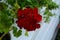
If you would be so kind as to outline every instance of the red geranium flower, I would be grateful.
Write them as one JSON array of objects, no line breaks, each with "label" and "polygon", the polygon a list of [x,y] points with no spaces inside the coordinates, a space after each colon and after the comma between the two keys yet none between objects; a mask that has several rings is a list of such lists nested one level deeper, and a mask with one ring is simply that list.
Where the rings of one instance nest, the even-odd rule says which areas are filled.
[{"label": "red geranium flower", "polygon": [[37,23],[40,22],[42,20],[42,16],[38,14],[38,9],[36,8],[31,9],[33,8],[27,8],[23,10],[21,9],[19,9],[18,12],[17,16],[18,18],[17,22],[18,28],[19,26],[21,30],[22,28],[26,29],[28,31],[32,31],[38,29],[36,28],[40,28],[40,24]]}]

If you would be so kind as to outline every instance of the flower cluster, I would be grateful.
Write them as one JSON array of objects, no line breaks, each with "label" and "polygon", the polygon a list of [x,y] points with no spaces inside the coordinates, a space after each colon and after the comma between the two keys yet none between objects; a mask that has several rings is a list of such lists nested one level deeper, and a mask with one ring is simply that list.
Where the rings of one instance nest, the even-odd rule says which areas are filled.
[{"label": "flower cluster", "polygon": [[35,29],[40,28],[40,24],[37,23],[40,22],[41,22],[42,18],[43,17],[39,14],[38,13],[38,8],[36,8],[36,7],[32,9],[33,8],[26,7],[28,8],[23,9],[25,10],[20,9],[19,8],[18,13],[17,17],[18,16],[17,24],[20,28],[21,30],[23,28],[27,30],[28,31],[37,30]]}]

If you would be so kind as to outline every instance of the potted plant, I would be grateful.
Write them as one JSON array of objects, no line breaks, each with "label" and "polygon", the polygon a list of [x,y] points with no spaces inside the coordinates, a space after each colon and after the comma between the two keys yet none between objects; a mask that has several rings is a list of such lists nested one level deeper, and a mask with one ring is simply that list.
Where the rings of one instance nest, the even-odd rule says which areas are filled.
[{"label": "potted plant", "polygon": [[[6,35],[10,36],[9,32],[12,30],[13,30],[13,34],[14,36],[19,37],[20,35],[22,35],[22,28],[24,28],[26,30],[26,33],[25,34],[26,36],[28,36],[28,33],[29,31],[35,31],[36,29],[39,29],[41,26],[40,25],[39,22],[41,22],[43,19],[42,18],[44,18],[45,19],[45,22],[49,21],[49,19],[51,16],[55,15],[51,13],[50,10],[55,9],[59,6],[51,0],[4,0],[4,1],[0,2],[0,33],[1,35],[0,35],[0,40],[9,40],[9,39],[5,39]],[[42,7],[47,7],[45,8],[44,17],[42,17],[41,13],[39,14],[38,9],[40,8],[41,11]],[[18,27],[18,28],[13,25],[14,23],[16,23]],[[18,29],[19,28],[19,29]],[[9,38],[10,38],[10,37]],[[3,39],[4,38],[4,39]]]}]

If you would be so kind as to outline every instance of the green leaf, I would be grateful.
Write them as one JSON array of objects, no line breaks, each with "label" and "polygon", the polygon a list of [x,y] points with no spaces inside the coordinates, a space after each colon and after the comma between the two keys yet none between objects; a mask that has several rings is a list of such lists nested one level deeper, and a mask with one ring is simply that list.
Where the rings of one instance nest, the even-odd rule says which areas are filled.
[{"label": "green leaf", "polygon": [[22,30],[17,30],[19,31],[15,34],[16,36],[17,37],[18,37],[22,35]]},{"label": "green leaf", "polygon": [[18,4],[19,4],[21,9],[27,5],[24,4],[28,3],[26,1],[28,0],[17,0]]},{"label": "green leaf", "polygon": [[48,5],[48,9],[50,9],[50,10],[58,8],[58,5],[57,4],[53,2],[49,2]]},{"label": "green leaf", "polygon": [[8,8],[8,5],[2,2],[0,2],[0,11],[4,10]]},{"label": "green leaf", "polygon": [[0,11],[0,32],[8,32],[9,30],[9,29],[14,22],[12,19],[11,15],[8,14],[10,14],[8,10],[4,9],[6,10]]},{"label": "green leaf", "polygon": [[33,6],[36,7],[40,7],[39,2],[40,1],[35,0],[31,0]]},{"label": "green leaf", "polygon": [[14,3],[14,6],[16,10],[20,8],[20,7],[18,3]]},{"label": "green leaf", "polygon": [[[40,0],[39,2],[40,6],[43,6],[41,7],[45,6],[46,7],[50,10],[58,8],[58,5],[54,2],[51,1],[53,0]],[[46,5],[47,5],[48,6],[46,6]]]},{"label": "green leaf", "polygon": [[49,22],[51,16],[55,15],[53,14],[47,9],[46,9],[44,13],[44,16],[45,22]]},{"label": "green leaf", "polygon": [[15,4],[16,0],[7,0],[8,4],[11,4],[9,5],[14,6],[14,2]]},{"label": "green leaf", "polygon": [[22,30],[19,30],[15,27],[13,27],[13,33],[15,37],[18,37],[22,35]]},{"label": "green leaf", "polygon": [[15,27],[13,27],[13,33],[17,32],[17,28]]}]

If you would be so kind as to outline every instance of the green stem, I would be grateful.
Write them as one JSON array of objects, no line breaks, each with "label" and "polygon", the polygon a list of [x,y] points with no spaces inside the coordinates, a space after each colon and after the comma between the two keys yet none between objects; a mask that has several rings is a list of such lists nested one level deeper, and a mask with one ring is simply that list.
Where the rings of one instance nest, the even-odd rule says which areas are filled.
[{"label": "green stem", "polygon": [[28,36],[28,31],[26,29],[25,36]]},{"label": "green stem", "polygon": [[2,39],[7,33],[12,30],[13,27],[11,27],[8,32],[5,33],[0,37],[0,40],[2,40]]},{"label": "green stem", "polygon": [[2,38],[8,33],[4,33],[0,38],[0,40],[2,40]]},{"label": "green stem", "polygon": [[0,40],[2,40],[2,38],[0,38]]}]

